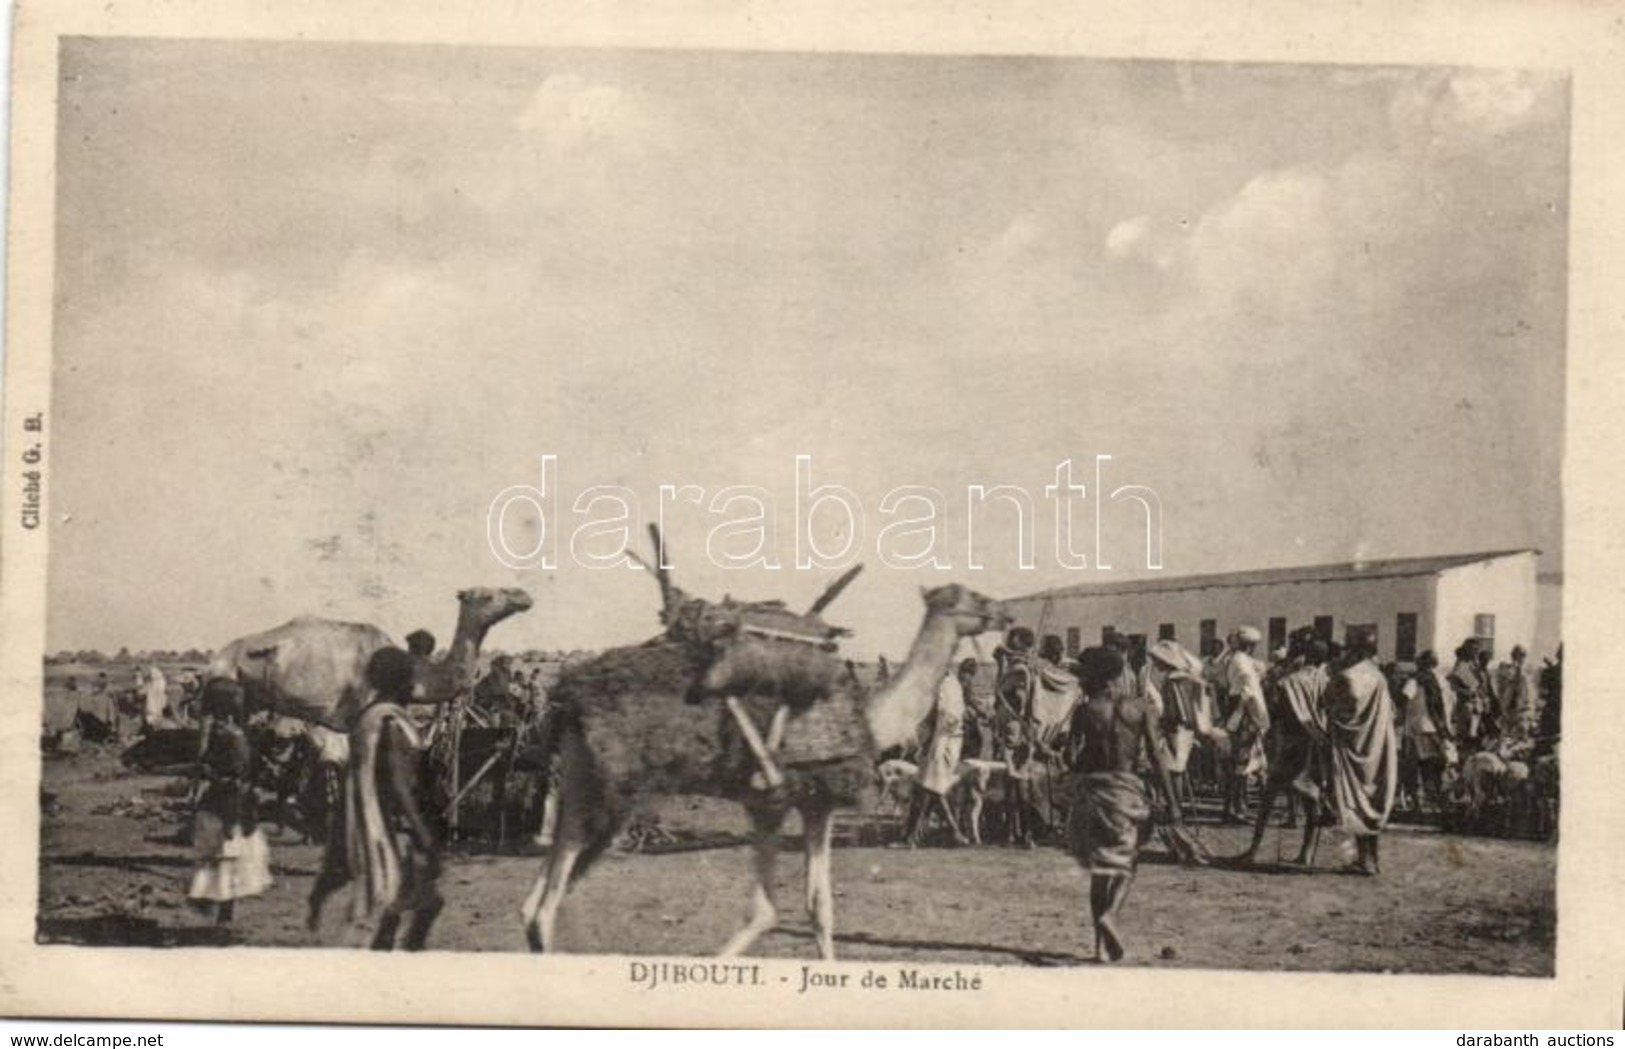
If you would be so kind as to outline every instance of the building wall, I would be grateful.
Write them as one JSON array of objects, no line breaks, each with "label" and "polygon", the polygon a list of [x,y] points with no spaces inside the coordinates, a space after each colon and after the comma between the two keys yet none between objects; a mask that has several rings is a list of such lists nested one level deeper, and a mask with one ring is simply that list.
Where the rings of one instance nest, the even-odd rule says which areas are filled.
[{"label": "building wall", "polygon": [[[1161,623],[1173,623],[1180,643],[1195,652],[1199,648],[1201,619],[1215,619],[1218,637],[1241,625],[1253,625],[1267,637],[1270,617],[1285,617],[1288,630],[1312,625],[1317,616],[1331,616],[1334,638],[1341,641],[1350,624],[1376,624],[1380,658],[1393,660],[1399,612],[1418,615],[1418,651],[1433,644],[1431,628],[1435,620],[1435,585],[1439,577],[1427,575],[1382,579],[1276,584],[1056,597],[1042,632],[1065,636],[1068,627],[1078,628],[1084,646],[1098,644],[1106,625],[1123,634],[1142,634],[1155,641]],[[1044,604],[1041,598],[1021,598],[1005,604],[1019,624],[1038,630]]]},{"label": "building wall", "polygon": [[1540,660],[1555,656],[1556,649],[1562,643],[1562,611],[1563,589],[1561,573],[1548,576],[1543,574],[1537,577],[1536,625],[1531,660],[1538,664]]},{"label": "building wall", "polygon": [[1448,661],[1449,656],[1463,639],[1475,635],[1475,616],[1485,613],[1495,615],[1494,654],[1497,660],[1506,659],[1514,644],[1522,645],[1531,652],[1535,666],[1542,654],[1536,646],[1536,622],[1538,603],[1535,554],[1527,553],[1450,569],[1441,574],[1438,589],[1439,600],[1435,616],[1435,648],[1442,661]]}]

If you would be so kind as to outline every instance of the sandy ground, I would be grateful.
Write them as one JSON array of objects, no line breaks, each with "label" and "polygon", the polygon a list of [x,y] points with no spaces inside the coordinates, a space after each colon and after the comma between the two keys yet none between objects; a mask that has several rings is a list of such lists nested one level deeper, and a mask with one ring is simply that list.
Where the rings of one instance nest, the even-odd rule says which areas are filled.
[{"label": "sandy ground", "polygon": [[[1552,975],[1555,931],[1554,845],[1456,837],[1398,828],[1384,840],[1384,876],[1370,879],[1336,873],[1338,836],[1328,832],[1317,873],[1183,869],[1149,852],[1125,909],[1123,928],[1134,965],[1223,968]],[[351,946],[358,934],[344,924],[346,894],[335,895],[319,934],[303,927],[305,899],[320,860],[317,848],[272,834],[276,886],[266,896],[240,904],[236,922],[224,930],[213,926],[184,903],[191,856],[176,838],[183,820],[170,778],[126,774],[108,750],[89,748],[77,757],[46,760],[40,914],[41,941],[157,945]],[[1055,849],[1020,851],[995,847],[909,850],[838,848],[834,861],[841,957],[943,963],[1068,965],[1080,962],[1088,948],[1086,882],[1070,859]],[[708,954],[723,942],[743,913],[748,887],[748,853],[739,847],[650,855],[613,852],[574,890],[560,917],[560,937],[568,951],[628,954]],[[536,856],[452,854],[442,881],[448,904],[430,940],[436,950],[523,951],[518,907],[541,863]],[[801,857],[792,849],[779,864],[780,926],[757,943],[756,955],[811,958],[815,953],[802,905]],[[744,831],[744,819],[729,808],[704,799],[669,799],[660,806],[664,826]],[[1197,832],[1216,854],[1240,852],[1244,831],[1201,824]],[[1271,829],[1265,840],[1265,861],[1295,852],[1296,832]]]}]

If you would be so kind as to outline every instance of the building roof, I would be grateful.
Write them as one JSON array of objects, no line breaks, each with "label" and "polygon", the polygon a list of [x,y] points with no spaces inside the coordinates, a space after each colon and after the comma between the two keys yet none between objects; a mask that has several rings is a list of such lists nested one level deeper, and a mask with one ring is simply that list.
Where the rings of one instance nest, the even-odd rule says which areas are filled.
[{"label": "building roof", "polygon": [[1516,549],[1449,555],[1361,561],[1166,578],[1159,577],[1111,583],[1082,583],[1007,599],[1021,601],[1073,597],[1088,597],[1288,584],[1327,583],[1433,575],[1447,570],[1523,554],[1539,554],[1533,547]]}]

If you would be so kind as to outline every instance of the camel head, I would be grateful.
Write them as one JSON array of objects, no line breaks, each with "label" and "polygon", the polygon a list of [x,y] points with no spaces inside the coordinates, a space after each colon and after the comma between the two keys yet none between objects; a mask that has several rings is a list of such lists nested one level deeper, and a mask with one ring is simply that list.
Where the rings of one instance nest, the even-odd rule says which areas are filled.
[{"label": "camel head", "polygon": [[876,745],[882,749],[912,741],[918,727],[932,710],[940,683],[949,671],[959,640],[993,630],[1004,629],[1011,621],[1002,604],[956,583],[921,591],[928,610],[902,671],[872,695],[865,713]]},{"label": "camel head", "polygon": [[512,616],[529,610],[533,604],[532,596],[521,588],[469,588],[458,592],[457,597],[460,605],[461,615],[481,627],[488,628]]},{"label": "camel head", "polygon": [[931,618],[948,618],[954,623],[958,636],[972,637],[991,630],[1003,630],[1013,621],[1001,603],[958,584],[949,584],[941,587],[921,590]]}]

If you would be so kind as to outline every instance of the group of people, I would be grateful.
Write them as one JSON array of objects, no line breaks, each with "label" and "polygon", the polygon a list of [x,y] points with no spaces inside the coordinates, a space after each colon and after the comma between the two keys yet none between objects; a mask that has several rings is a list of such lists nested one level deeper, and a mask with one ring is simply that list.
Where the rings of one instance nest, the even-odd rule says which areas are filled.
[{"label": "group of people", "polygon": [[[991,694],[980,693],[976,684],[980,668],[975,658],[965,658],[939,686],[935,706],[924,727],[925,742],[919,753],[919,771],[902,838],[909,845],[920,845],[931,815],[939,816],[957,844],[981,843],[981,815],[996,773],[1003,790],[1002,812],[1006,841],[1014,847],[1032,848],[1043,829],[1053,829],[1054,805],[1047,804],[1052,788],[1051,773],[1063,760],[1061,745],[1067,734],[1066,719],[1077,704],[1079,685],[1066,661],[1059,638],[1049,637],[1035,647],[1033,631],[1017,626],[995,653],[997,672]],[[962,783],[967,807],[958,812],[955,802]]]},{"label": "group of people", "polygon": [[1508,661],[1492,666],[1489,654],[1478,640],[1469,638],[1456,648],[1453,666],[1446,672],[1433,651],[1420,653],[1413,673],[1395,675],[1404,706],[1399,729],[1402,737],[1401,807],[1417,810],[1443,808],[1446,793],[1445,784],[1449,772],[1476,752],[1491,750],[1521,757],[1549,754],[1559,739],[1558,720],[1561,698],[1561,649],[1539,674],[1532,669],[1523,646],[1514,646]]},{"label": "group of people", "polygon": [[[1167,640],[1146,651],[1150,674],[1133,675],[1122,655],[1112,648],[1088,649],[1077,662],[1085,698],[1073,720],[1076,777],[1068,847],[1091,876],[1091,906],[1099,961],[1115,961],[1124,953],[1115,921],[1135,871],[1138,848],[1145,841],[1153,807],[1143,772],[1148,763],[1156,775],[1174,828],[1183,829],[1180,790],[1171,767],[1194,738],[1205,733],[1224,754],[1232,782],[1259,771],[1267,777],[1252,844],[1242,859],[1250,863],[1256,853],[1274,790],[1298,791],[1312,806],[1298,863],[1311,865],[1324,809],[1356,842],[1355,872],[1373,876],[1380,872],[1380,836],[1392,807],[1398,784],[1398,747],[1392,698],[1368,638],[1354,638],[1334,662],[1328,645],[1308,630],[1295,633],[1280,665],[1263,669],[1252,654],[1261,640],[1253,628],[1241,628],[1214,665],[1203,667]],[[1223,724],[1212,724],[1203,711],[1209,682],[1224,684]],[[1226,801],[1236,804],[1227,780]]]},{"label": "group of people", "polygon": [[160,727],[185,725],[195,720],[197,703],[201,692],[201,683],[196,672],[185,670],[179,676],[179,703],[172,700],[167,676],[157,664],[136,666],[132,686],[126,689],[114,689],[107,671],[100,671],[87,683],[82,684],[77,675],[69,675],[63,684],[68,700],[74,704],[73,726],[82,737],[93,742],[121,739]]},{"label": "group of people", "polygon": [[[1338,667],[1371,647],[1361,639],[1342,646],[1305,626],[1265,657],[1261,632],[1243,625],[1198,658],[1170,638],[1146,645],[1117,633],[1102,644],[1124,656],[1124,686],[1130,694],[1147,696],[1157,713],[1156,759],[1183,800],[1195,801],[1195,779],[1217,791],[1221,823],[1250,822],[1248,798],[1254,788],[1271,798],[1285,794],[1288,827],[1312,815],[1311,799],[1298,790],[1270,789],[1272,769],[1292,762],[1280,753],[1300,746],[1297,729],[1321,695],[1324,684],[1302,680],[1302,666]],[[918,790],[905,823],[905,841],[919,844],[933,814],[948,828],[955,842],[980,841],[980,817],[992,772],[1004,783],[1006,841],[1029,846],[1037,833],[1058,830],[1046,799],[1047,776],[1066,768],[1067,717],[1080,699],[1060,638],[1016,626],[996,651],[993,688],[978,690],[979,664],[966,658],[944,682],[918,754]],[[1398,754],[1398,808],[1414,811],[1442,809],[1448,772],[1476,751],[1494,748],[1505,756],[1541,755],[1557,740],[1562,651],[1537,675],[1520,644],[1498,665],[1482,641],[1470,637],[1456,649],[1454,665],[1446,672],[1432,651],[1422,652],[1412,665],[1372,663],[1386,682]]]},{"label": "group of people", "polygon": [[515,727],[531,724],[546,711],[546,691],[541,679],[541,667],[533,667],[528,672],[515,666],[510,656],[502,654],[493,658],[489,670],[475,686],[472,708],[481,719],[492,725]]},{"label": "group of people", "polygon": [[[1099,957],[1110,961],[1122,952],[1114,921],[1155,812],[1178,859],[1202,863],[1206,856],[1184,847],[1184,804],[1195,799],[1188,771],[1201,753],[1216,780],[1223,822],[1245,821],[1250,786],[1258,786],[1251,841],[1236,863],[1254,863],[1276,798],[1287,798],[1289,823],[1301,818],[1304,839],[1294,864],[1312,868],[1322,827],[1339,824],[1354,840],[1353,872],[1380,873],[1380,836],[1401,797],[1437,799],[1446,769],[1476,749],[1507,744],[1543,748],[1555,742],[1562,653],[1536,677],[1519,645],[1501,665],[1492,665],[1483,642],[1470,638],[1457,649],[1455,665],[1445,674],[1431,652],[1423,652],[1410,672],[1378,664],[1374,638],[1356,634],[1340,646],[1307,627],[1292,632],[1282,648],[1264,658],[1260,631],[1243,625],[1200,659],[1170,638],[1139,646],[1118,634],[1068,662],[1059,638],[1015,627],[995,654],[996,674],[990,695],[976,694],[977,662],[967,658],[943,683],[921,758],[917,788],[904,829],[905,840],[917,844],[930,815],[938,814],[959,844],[974,838],[988,778],[979,766],[1003,766],[1007,831],[1011,844],[1030,844],[1043,809],[1033,791],[1035,765],[1071,773],[1072,795],[1065,840],[1090,872]],[[957,811],[952,799],[962,784],[967,807]]]}]

